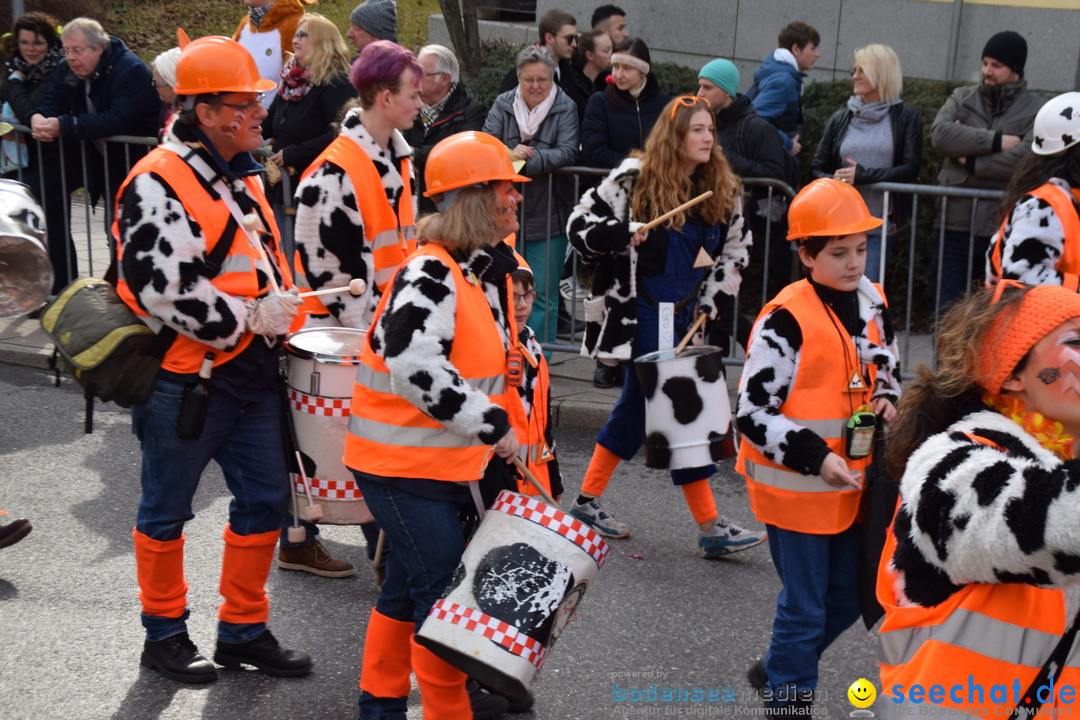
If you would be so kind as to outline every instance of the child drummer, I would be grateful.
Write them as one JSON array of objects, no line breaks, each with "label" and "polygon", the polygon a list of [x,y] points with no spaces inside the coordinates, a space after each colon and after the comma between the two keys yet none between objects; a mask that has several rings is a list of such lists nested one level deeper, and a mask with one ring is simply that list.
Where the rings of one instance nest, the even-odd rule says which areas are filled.
[{"label": "child drummer", "polygon": [[790,707],[786,712],[807,713],[816,687],[820,653],[860,616],[856,577],[859,535],[856,519],[875,432],[895,417],[900,388],[898,354],[883,290],[864,276],[868,231],[881,226],[854,187],[830,178],[815,180],[800,191],[790,204],[788,240],[795,240],[807,277],[788,286],[764,306],[754,326],[738,393],[736,422],[742,438],[736,467],[746,478],[751,509],[767,527],[770,551],[782,583],[768,653],[749,670],[748,678],[773,710]]}]

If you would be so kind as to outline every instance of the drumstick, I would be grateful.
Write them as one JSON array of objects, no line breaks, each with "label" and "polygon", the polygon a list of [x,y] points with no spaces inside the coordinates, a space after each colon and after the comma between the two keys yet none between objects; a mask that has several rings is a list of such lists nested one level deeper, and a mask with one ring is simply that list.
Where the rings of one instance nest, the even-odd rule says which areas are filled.
[{"label": "drumstick", "polygon": [[360,278],[353,278],[347,286],[343,286],[312,291],[303,292],[299,294],[300,298],[347,292],[355,296],[362,295],[366,290],[366,282]]},{"label": "drumstick", "polygon": [[258,250],[262,258],[267,265],[268,278],[273,289],[277,294],[283,294],[277,281],[273,270],[275,266],[271,261],[260,239],[256,235],[252,235],[252,242]]},{"label": "drumstick", "polygon": [[676,356],[683,351],[692,338],[695,333],[707,317],[706,314],[702,313],[697,318],[684,337],[676,347],[674,353]]},{"label": "drumstick", "polygon": [[654,228],[683,211],[705,200],[713,195],[713,191],[710,190],[703,193],[656,218],[638,229],[637,232],[643,234]]},{"label": "drumstick", "polygon": [[515,457],[513,460],[514,465],[522,472],[524,476],[533,486],[547,503],[555,507],[559,507],[557,503],[531,471],[527,467],[519,458]]},{"label": "drumstick", "polygon": [[310,481],[304,469],[303,462],[300,451],[296,449],[295,454],[297,462],[298,471],[302,479],[308,504],[308,505],[302,512],[304,519],[310,522],[315,522],[323,517],[323,511],[321,506],[314,503],[312,493]]}]

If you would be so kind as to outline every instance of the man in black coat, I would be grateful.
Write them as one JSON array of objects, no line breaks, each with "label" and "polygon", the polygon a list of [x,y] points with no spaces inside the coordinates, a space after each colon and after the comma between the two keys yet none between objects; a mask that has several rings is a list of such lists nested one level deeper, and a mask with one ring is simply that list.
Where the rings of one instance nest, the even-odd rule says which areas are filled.
[{"label": "man in black coat", "polygon": [[41,174],[27,173],[25,181],[45,198],[50,257],[54,267],[54,293],[77,275],[74,246],[66,227],[65,216],[71,192],[85,184],[93,202],[104,196],[106,224],[111,223],[113,197],[133,163],[146,152],[147,146],[104,142],[104,138],[115,135],[156,136],[161,101],[153,85],[151,71],[120,39],[108,35],[97,21],[89,18],[76,18],[65,25],[62,35],[65,59],[58,63],[45,98],[30,119],[33,139],[44,142],[59,142],[64,156],[64,175],[57,166],[44,168]]},{"label": "man in black coat", "polygon": [[424,172],[427,156],[433,146],[443,139],[459,132],[471,130],[481,130],[488,113],[487,108],[472,98],[465,87],[460,81],[458,60],[452,50],[442,45],[428,45],[421,49],[417,58],[424,71],[420,95],[423,105],[412,128],[404,133],[406,140],[413,149],[413,159],[417,176],[420,214],[436,212],[435,201],[422,196],[425,189]]},{"label": "man in black coat", "polygon": [[[715,59],[700,69],[698,94],[708,100],[716,114],[716,130],[721,149],[735,173],[743,178],[769,178],[781,181],[797,190],[799,165],[785,148],[774,128],[768,121],[757,114],[750,99],[738,93],[740,78],[736,66],[727,59]],[[786,195],[774,188],[771,201],[767,187],[748,188],[744,214],[756,239],[763,242],[767,220],[771,220],[769,248],[769,290],[770,296],[791,281],[791,245],[786,239]]]}]

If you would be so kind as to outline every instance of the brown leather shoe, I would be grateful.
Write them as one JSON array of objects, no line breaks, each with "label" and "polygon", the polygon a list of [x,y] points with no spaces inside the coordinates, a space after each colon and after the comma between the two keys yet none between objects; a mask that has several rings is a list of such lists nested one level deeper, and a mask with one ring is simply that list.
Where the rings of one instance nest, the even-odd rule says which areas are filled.
[{"label": "brown leather shoe", "polygon": [[23,519],[19,519],[5,525],[0,525],[0,548],[7,547],[16,543],[23,539],[32,530],[32,526],[29,520]]},{"label": "brown leather shoe", "polygon": [[280,547],[277,564],[279,568],[287,570],[295,570],[308,572],[322,577],[335,578],[349,577],[355,574],[355,568],[349,563],[332,558],[322,545],[318,539],[301,546],[290,548]]}]

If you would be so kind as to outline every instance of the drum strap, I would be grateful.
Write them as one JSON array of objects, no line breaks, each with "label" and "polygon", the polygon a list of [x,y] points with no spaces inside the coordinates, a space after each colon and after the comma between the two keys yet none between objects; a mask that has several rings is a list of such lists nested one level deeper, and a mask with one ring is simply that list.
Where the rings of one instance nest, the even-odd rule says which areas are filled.
[{"label": "drum strap", "polygon": [[[469,489],[480,519],[484,518],[486,512],[479,488],[479,481],[475,480],[468,482]],[[494,459],[494,461],[498,461],[498,459]]]}]

